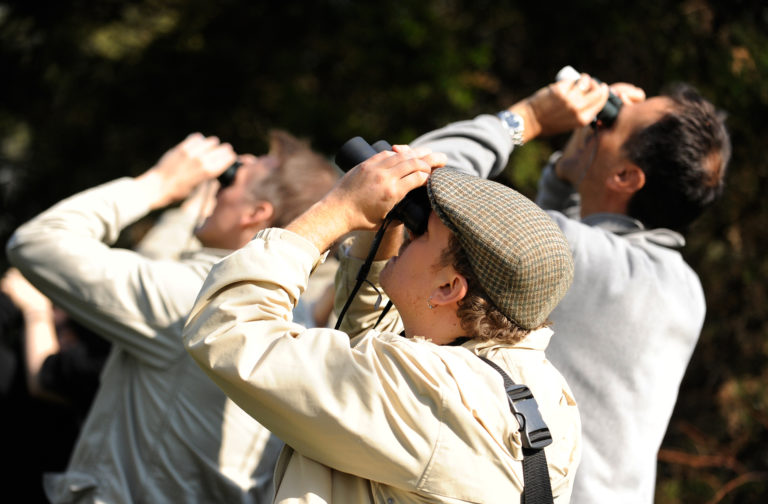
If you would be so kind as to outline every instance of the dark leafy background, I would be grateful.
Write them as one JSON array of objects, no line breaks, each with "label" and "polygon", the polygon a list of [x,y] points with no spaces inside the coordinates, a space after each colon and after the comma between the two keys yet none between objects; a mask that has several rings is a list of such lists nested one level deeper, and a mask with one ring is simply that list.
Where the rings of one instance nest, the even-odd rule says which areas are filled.
[{"label": "dark leafy background", "polygon": [[[768,164],[764,147],[768,132],[768,8],[764,2],[697,0],[623,3],[599,0],[562,3],[491,0],[447,0],[270,2],[177,0],[0,2],[0,240],[4,243],[17,225],[65,196],[116,177],[139,174],[192,130],[217,135],[242,152],[262,152],[267,129],[281,127],[307,138],[329,157],[350,136],[401,142],[447,122],[501,109],[551,81],[559,68],[568,63],[607,82],[631,81],[655,95],[665,83],[681,80],[692,83],[728,113],[734,148],[726,196],[694,226],[684,255],[702,277],[708,300],[708,316],[658,460],[657,503],[762,503],[768,491],[768,355],[766,282],[768,263],[766,241]],[[532,196],[540,164],[562,138],[536,140],[514,154],[501,180]],[[122,240],[130,246],[131,233]]]}]

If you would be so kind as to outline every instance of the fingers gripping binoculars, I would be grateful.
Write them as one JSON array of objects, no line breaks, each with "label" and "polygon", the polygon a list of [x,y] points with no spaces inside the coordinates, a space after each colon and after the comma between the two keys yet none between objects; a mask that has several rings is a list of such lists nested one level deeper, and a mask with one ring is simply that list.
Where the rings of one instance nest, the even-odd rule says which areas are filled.
[{"label": "fingers gripping binoculars", "polygon": [[[340,311],[335,328],[339,329],[347,310],[367,276],[379,245],[390,222],[396,220],[401,222],[415,235],[422,235],[426,230],[431,207],[426,187],[422,186],[412,190],[390,210],[374,237],[373,243],[366,259],[358,272],[355,284],[346,302]],[[335,161],[339,168],[346,172],[378,153],[387,150],[392,150],[392,146],[384,140],[380,140],[371,145],[361,137],[357,136],[350,139],[341,146],[335,157]],[[391,299],[382,312],[374,327],[380,322],[392,305]]]},{"label": "fingers gripping binoculars", "polygon": [[[410,191],[388,214],[386,219],[401,221],[414,235],[421,235],[426,231],[428,219],[431,211],[431,206],[425,185]],[[371,145],[361,137],[357,136],[349,140],[342,145],[335,157],[336,163],[345,173],[379,152],[393,148],[386,140],[380,140]]]},{"label": "fingers gripping binoculars", "polygon": [[[623,104],[620,98],[613,93],[609,91],[609,96],[607,101],[602,110],[596,116],[592,123],[592,127],[595,128],[599,126],[609,128],[613,125]],[[558,73],[556,77],[556,81],[567,80],[578,80],[581,76],[579,72],[569,65],[562,68]],[[592,78],[599,83],[601,82],[598,78]]]}]

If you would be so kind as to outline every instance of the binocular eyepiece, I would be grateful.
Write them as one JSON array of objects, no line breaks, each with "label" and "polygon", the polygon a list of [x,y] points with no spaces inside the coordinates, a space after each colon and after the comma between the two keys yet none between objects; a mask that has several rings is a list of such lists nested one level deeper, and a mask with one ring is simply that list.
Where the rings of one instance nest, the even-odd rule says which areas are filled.
[{"label": "binocular eyepiece", "polygon": [[[609,129],[614,123],[624,102],[613,93],[609,91],[609,96],[607,101],[602,110],[600,111],[592,122],[592,127],[597,129],[598,125]],[[570,66],[564,66],[558,73],[556,77],[556,81],[567,80],[576,80],[580,78],[580,73]],[[601,82],[598,78],[592,78],[599,83]]]},{"label": "binocular eyepiece", "polygon": [[[421,235],[426,231],[428,220],[431,210],[431,206],[425,185],[410,191],[388,214],[386,218],[401,221],[414,235]],[[386,140],[380,140],[371,145],[361,137],[357,136],[344,143],[335,156],[335,162],[345,173],[379,152],[393,148]]]},{"label": "binocular eyepiece", "polygon": [[223,172],[218,176],[218,180],[220,185],[220,189],[223,189],[231,185],[234,181],[237,171],[242,164],[242,162],[236,160]]}]

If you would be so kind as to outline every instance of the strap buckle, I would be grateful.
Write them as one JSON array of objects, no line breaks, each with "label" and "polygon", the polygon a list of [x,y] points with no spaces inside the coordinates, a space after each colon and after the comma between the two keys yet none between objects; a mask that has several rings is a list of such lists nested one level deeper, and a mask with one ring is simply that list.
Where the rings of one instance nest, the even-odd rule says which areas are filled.
[{"label": "strap buckle", "polygon": [[522,384],[510,384],[505,387],[511,411],[516,417],[520,425],[519,431],[521,435],[522,444],[523,448],[539,450],[544,448],[552,443],[552,438],[550,432],[539,411],[537,403],[531,392],[527,386]]}]

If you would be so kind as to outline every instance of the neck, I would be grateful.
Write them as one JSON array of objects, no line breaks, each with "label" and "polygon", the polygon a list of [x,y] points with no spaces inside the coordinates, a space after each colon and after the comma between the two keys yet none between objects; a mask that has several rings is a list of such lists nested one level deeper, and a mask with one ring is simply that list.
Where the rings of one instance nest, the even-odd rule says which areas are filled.
[{"label": "neck", "polygon": [[458,317],[456,316],[455,307],[443,306],[438,306],[420,315],[415,320],[408,323],[403,319],[406,338],[407,337],[411,338],[417,336],[423,337],[438,345],[446,345],[451,343],[458,338],[465,337],[466,333],[461,327]]},{"label": "neck", "polygon": [[580,214],[582,218],[595,214],[602,213],[611,213],[623,215],[627,215],[628,204],[629,200],[612,193],[605,193],[597,197],[582,197]]}]

